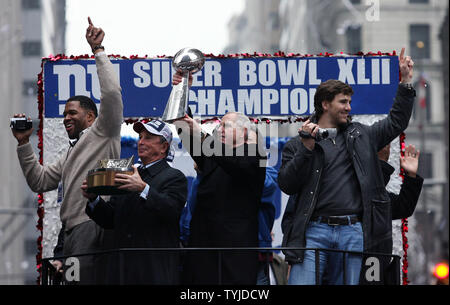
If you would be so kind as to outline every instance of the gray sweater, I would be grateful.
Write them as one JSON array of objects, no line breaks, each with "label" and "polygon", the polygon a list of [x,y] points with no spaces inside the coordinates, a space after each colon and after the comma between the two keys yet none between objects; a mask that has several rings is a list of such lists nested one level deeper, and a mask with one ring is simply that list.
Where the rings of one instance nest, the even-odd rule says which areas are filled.
[{"label": "gray sweater", "polygon": [[120,132],[123,119],[123,108],[121,90],[117,75],[108,57],[103,52],[96,54],[96,63],[101,92],[99,115],[90,128],[85,130],[74,147],[70,149],[54,164],[42,166],[34,153],[30,143],[16,147],[20,164],[29,187],[35,192],[41,193],[57,189],[60,181],[63,185],[63,198],[60,211],[61,221],[65,223],[65,231],[90,219],[85,213],[86,200],[83,196],[80,188],[89,170],[97,167],[97,161],[101,159],[110,158],[116,159],[120,157]]}]

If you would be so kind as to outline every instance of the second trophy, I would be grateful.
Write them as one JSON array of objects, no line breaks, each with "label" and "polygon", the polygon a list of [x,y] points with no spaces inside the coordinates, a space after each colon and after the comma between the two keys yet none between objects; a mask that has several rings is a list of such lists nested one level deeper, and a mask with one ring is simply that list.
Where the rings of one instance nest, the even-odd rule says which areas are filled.
[{"label": "second trophy", "polygon": [[188,84],[189,78],[189,74],[193,74],[201,70],[205,62],[205,58],[202,52],[196,49],[190,48],[183,48],[175,54],[172,63],[173,68],[178,72],[183,74],[182,82],[174,86],[172,90],[164,112],[162,118],[162,120],[170,123],[177,119],[184,117],[187,111],[189,90]]}]

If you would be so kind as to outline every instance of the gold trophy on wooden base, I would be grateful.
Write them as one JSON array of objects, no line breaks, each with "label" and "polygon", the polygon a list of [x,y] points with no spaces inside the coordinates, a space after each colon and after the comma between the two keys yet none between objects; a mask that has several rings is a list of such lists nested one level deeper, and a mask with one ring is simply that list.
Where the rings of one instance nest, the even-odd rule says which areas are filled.
[{"label": "gold trophy on wooden base", "polygon": [[98,167],[94,169],[88,171],[87,180],[88,189],[87,190],[88,193],[93,193],[99,195],[116,195],[128,193],[128,191],[124,190],[118,189],[114,181],[116,174],[125,174],[132,175],[134,171],[132,166],[134,161],[134,156],[129,157],[131,158],[125,159],[103,159],[98,161]]}]

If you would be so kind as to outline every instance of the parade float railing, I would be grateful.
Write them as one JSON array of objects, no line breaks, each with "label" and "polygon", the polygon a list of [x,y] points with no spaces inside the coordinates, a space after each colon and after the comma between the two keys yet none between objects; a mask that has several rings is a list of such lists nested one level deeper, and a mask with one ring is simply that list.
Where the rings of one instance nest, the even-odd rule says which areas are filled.
[{"label": "parade float railing", "polygon": [[[335,249],[295,247],[254,247],[194,248],[187,247],[185,248],[124,248],[84,253],[76,255],[52,257],[42,259],[42,276],[40,284],[44,286],[53,285],[62,285],[71,284],[66,280],[63,272],[57,272],[51,262],[54,260],[64,261],[69,258],[75,258],[90,256],[118,255],[119,271],[119,284],[126,284],[124,277],[126,265],[125,260],[126,254],[140,252],[160,252],[164,253],[177,252],[183,254],[194,251],[195,252],[203,251],[212,252],[217,252],[218,266],[218,284],[222,286],[222,267],[223,257],[225,253],[240,251],[254,251],[260,253],[268,253],[283,250],[295,250],[314,251],[315,261],[315,281],[316,285],[320,283],[319,263],[320,252],[338,253],[342,253],[343,257],[342,263],[343,273],[343,283],[346,284],[346,266],[349,255],[365,257],[361,266],[380,268],[382,264],[378,262],[381,259],[388,262],[388,266],[384,265],[386,267],[384,271],[380,273],[383,278],[374,279],[373,281],[385,284],[396,285],[401,285],[400,273],[401,271],[400,256],[380,253],[367,252],[347,251]],[[374,271],[381,272],[376,269],[362,271],[373,275]],[[370,259],[370,264],[368,258],[377,258],[378,264],[373,264],[374,260]],[[267,259],[265,262],[268,266],[270,262],[267,255]],[[387,268],[390,271],[386,272]],[[76,282],[71,283],[76,285]]]}]

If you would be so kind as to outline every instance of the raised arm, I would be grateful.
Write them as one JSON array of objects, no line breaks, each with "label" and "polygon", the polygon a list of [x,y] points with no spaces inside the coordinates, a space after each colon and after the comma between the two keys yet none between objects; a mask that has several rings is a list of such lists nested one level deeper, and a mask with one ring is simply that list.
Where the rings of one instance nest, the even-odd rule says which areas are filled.
[{"label": "raised arm", "polygon": [[412,80],[413,76],[413,69],[414,63],[410,56],[405,56],[405,48],[402,48],[399,59],[399,66],[401,77],[401,83],[408,84],[410,84]]},{"label": "raised arm", "polygon": [[393,105],[389,113],[387,118],[377,122],[370,127],[370,131],[374,139],[375,139],[376,149],[378,151],[389,143],[403,132],[407,128],[412,112],[414,102],[415,92],[411,85],[413,74],[413,69],[414,63],[410,56],[405,56],[405,48],[402,48],[399,59],[399,63],[401,79]]},{"label": "raised arm", "polygon": [[202,144],[206,134],[203,134],[200,124],[186,114],[185,117],[179,119],[173,122],[179,133],[180,138],[183,144],[183,146],[189,153],[201,170],[204,163],[203,162]]},{"label": "raised arm", "polygon": [[88,21],[89,25],[86,31],[86,39],[92,50],[95,56],[97,71],[101,94],[100,101],[100,108],[98,117],[94,125],[94,129],[100,134],[109,137],[120,136],[120,132],[123,119],[123,106],[121,90],[118,76],[114,67],[104,51],[104,48],[102,44],[106,33],[99,27],[95,27],[88,16]]}]

